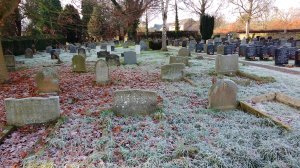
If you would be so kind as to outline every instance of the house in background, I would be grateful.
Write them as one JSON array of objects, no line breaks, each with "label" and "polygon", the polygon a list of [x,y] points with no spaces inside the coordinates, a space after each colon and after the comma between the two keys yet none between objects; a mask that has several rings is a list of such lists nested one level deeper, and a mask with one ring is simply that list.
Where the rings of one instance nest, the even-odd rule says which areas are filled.
[{"label": "house in background", "polygon": [[[179,21],[179,25],[180,31],[199,31],[199,21],[196,21],[191,18],[186,19],[180,20]],[[171,31],[175,31],[175,21],[174,23],[170,23],[167,25],[170,32]]]}]

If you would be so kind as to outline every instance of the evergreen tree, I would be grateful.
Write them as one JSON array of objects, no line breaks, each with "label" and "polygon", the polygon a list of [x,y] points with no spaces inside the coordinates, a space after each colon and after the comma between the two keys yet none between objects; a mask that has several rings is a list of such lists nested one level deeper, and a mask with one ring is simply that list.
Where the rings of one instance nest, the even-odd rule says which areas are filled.
[{"label": "evergreen tree", "polygon": [[175,32],[177,36],[178,34],[178,33],[180,30],[179,22],[178,15],[178,10],[177,1],[175,1]]},{"label": "evergreen tree", "polygon": [[82,31],[82,27],[81,25],[82,23],[79,14],[78,10],[72,5],[68,4],[69,5],[66,5],[64,9],[59,16],[58,20],[59,26],[60,26],[62,31],[61,32],[67,39],[67,41],[72,43],[77,42],[81,40]]},{"label": "evergreen tree", "polygon": [[83,0],[81,1],[82,17],[83,15],[82,20],[82,31],[84,38],[88,36],[87,27],[91,17],[93,11],[93,7],[97,5],[97,1],[95,0]]},{"label": "evergreen tree", "polygon": [[210,39],[213,34],[214,26],[214,16],[210,16],[210,15],[205,14],[201,16],[200,21],[200,31],[202,38],[203,39],[205,40]]},{"label": "evergreen tree", "polygon": [[60,0],[40,0],[39,7],[39,13],[41,17],[39,21],[38,25],[43,32],[49,34],[54,34],[58,32],[59,28],[58,23],[58,19],[59,15],[62,10],[62,6],[61,5]]}]

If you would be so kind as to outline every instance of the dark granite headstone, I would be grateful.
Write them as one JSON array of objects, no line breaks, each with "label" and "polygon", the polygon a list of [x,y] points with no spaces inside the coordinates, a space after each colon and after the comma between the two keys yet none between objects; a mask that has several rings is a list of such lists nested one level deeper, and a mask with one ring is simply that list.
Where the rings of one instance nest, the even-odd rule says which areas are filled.
[{"label": "dark granite headstone", "polygon": [[225,45],[224,48],[224,55],[229,55],[233,54],[233,50],[234,46],[230,45]]},{"label": "dark granite headstone", "polygon": [[296,67],[300,67],[300,50],[297,50],[295,58],[295,65]]},{"label": "dark granite headstone", "polygon": [[198,53],[202,52],[204,49],[204,44],[203,43],[199,43],[195,45],[197,46],[196,47],[195,52]]},{"label": "dark granite headstone", "polygon": [[74,45],[73,44],[69,45],[70,54],[71,53],[77,53],[77,47]]},{"label": "dark granite headstone", "polygon": [[250,46],[247,46],[245,58],[247,60],[254,60],[256,56],[256,47],[252,45],[248,45]]},{"label": "dark granite headstone", "polygon": [[247,45],[240,45],[239,48],[239,56],[245,57],[246,55]]},{"label": "dark granite headstone", "polygon": [[289,59],[295,59],[297,48],[295,47],[289,47],[288,49],[288,53]]},{"label": "dark granite headstone", "polygon": [[210,55],[214,55],[214,45],[212,44],[208,44],[207,47],[207,54]]},{"label": "dark granite headstone", "polygon": [[107,58],[105,57],[109,56],[110,53],[106,51],[100,51],[98,52],[97,53],[97,57],[100,58]]},{"label": "dark granite headstone", "polygon": [[114,54],[111,54],[105,58],[108,65],[111,66],[120,66],[120,57],[119,56]]},{"label": "dark granite headstone", "polygon": [[288,64],[289,59],[288,54],[288,48],[286,47],[279,47],[281,48],[277,48],[275,52],[275,65],[279,66],[283,66],[284,64]]},{"label": "dark granite headstone", "polygon": [[275,57],[275,52],[277,47],[273,45],[271,45],[267,47],[267,52],[270,58],[271,57]]},{"label": "dark granite headstone", "polygon": [[187,47],[187,41],[183,41],[182,43],[182,47]]}]

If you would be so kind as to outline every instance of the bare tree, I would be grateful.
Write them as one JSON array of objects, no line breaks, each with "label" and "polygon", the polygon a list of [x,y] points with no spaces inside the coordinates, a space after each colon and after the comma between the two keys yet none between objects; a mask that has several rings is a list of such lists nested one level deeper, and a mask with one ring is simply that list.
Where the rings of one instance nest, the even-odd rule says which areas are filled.
[{"label": "bare tree", "polygon": [[167,39],[167,17],[169,4],[169,0],[160,0],[161,2],[161,9],[163,21],[162,39],[162,49],[160,50],[165,51],[169,50],[167,48],[167,41],[166,43]]},{"label": "bare tree", "polygon": [[262,12],[267,10],[272,6],[273,0],[228,0],[229,2],[235,6],[237,11],[240,15],[243,20],[244,20],[245,24],[246,36],[249,37],[250,28],[250,24],[252,20],[258,17],[262,14]]},{"label": "bare tree", "polygon": [[297,19],[297,17],[298,19],[300,14],[299,9],[295,8],[290,8],[287,10],[279,10],[277,14],[278,14],[279,19],[284,23],[284,33],[286,33],[288,28],[293,24],[293,20]]},{"label": "bare tree", "polygon": [[214,9],[213,13],[217,13],[220,9],[223,5],[224,7],[224,1],[214,0],[179,0],[184,3],[186,7],[194,13],[200,16],[201,16],[207,13],[207,10],[210,8],[214,8]]},{"label": "bare tree", "polygon": [[11,1],[4,0],[0,0],[0,83],[2,83],[8,80],[8,72],[6,66],[6,64],[4,58],[2,46],[1,41],[1,27],[3,24],[4,19],[12,13],[17,8],[19,3],[20,3],[20,0],[9,0]]}]

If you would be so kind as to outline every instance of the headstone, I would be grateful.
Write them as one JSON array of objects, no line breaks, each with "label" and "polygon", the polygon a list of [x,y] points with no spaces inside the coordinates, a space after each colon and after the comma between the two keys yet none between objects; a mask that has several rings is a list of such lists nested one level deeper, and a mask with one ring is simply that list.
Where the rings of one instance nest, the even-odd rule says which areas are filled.
[{"label": "headstone", "polygon": [[300,67],[300,51],[299,49],[296,53],[295,60],[295,65],[296,67]]},{"label": "headstone", "polygon": [[4,59],[5,59],[6,66],[9,72],[11,72],[15,71],[16,63],[15,56],[13,55],[4,55]]},{"label": "headstone", "polygon": [[266,46],[262,46],[260,52],[260,60],[268,60],[270,56],[269,57],[268,51],[268,47]]},{"label": "headstone", "polygon": [[123,48],[129,48],[129,43],[127,41],[123,43]]},{"label": "headstone", "polygon": [[124,52],[124,63],[127,64],[137,64],[137,60],[136,53],[131,51],[127,51],[129,52]]},{"label": "headstone", "polygon": [[215,67],[217,74],[230,75],[235,75],[239,69],[238,60],[239,62],[238,57],[237,55],[218,55],[216,58],[215,63]]},{"label": "headstone", "polygon": [[238,87],[237,86],[233,81],[226,79],[220,79],[222,80],[217,80],[211,87],[209,91],[209,103],[208,108],[223,110],[227,110],[234,109],[237,107],[237,91]]},{"label": "headstone", "polygon": [[241,41],[241,45],[246,45],[247,43],[245,36]]},{"label": "headstone", "polygon": [[185,76],[184,75],[185,64],[181,63],[177,63],[175,64],[171,64],[162,66],[161,69],[161,79],[164,81],[178,81],[183,80],[181,79]]},{"label": "headstone", "polygon": [[275,65],[280,66],[284,66],[282,65],[288,64],[289,57],[288,56],[288,48],[286,47],[281,47],[277,49],[276,48],[275,55]]},{"label": "headstone", "polygon": [[25,51],[25,58],[33,58],[33,50],[31,48],[27,48]]},{"label": "headstone", "polygon": [[103,44],[105,43],[101,44],[100,48],[102,49],[100,50],[107,50],[107,44]]},{"label": "headstone", "polygon": [[207,44],[206,48],[207,46],[206,51],[208,52],[205,52],[209,55],[214,55],[214,45],[212,44]]},{"label": "headstone", "polygon": [[296,40],[296,48],[300,49],[300,40]]},{"label": "headstone", "polygon": [[101,85],[105,85],[105,84],[109,83],[109,69],[107,64],[106,61],[102,60],[98,60],[96,63],[95,71],[96,77],[96,83]]},{"label": "headstone", "polygon": [[175,47],[179,47],[179,40],[177,39],[174,40],[174,45]]},{"label": "headstone", "polygon": [[77,47],[74,45],[73,44],[69,45],[70,54],[71,53],[77,53]]},{"label": "headstone", "polygon": [[109,67],[110,66],[120,66],[120,57],[119,56],[114,54],[110,54],[110,55],[106,57],[106,61]]},{"label": "headstone", "polygon": [[4,100],[5,102],[6,115],[7,123],[10,125],[23,126],[29,124],[37,124],[46,123],[50,121],[56,120],[60,115],[60,111],[59,98],[60,97],[57,96],[53,97],[44,98],[40,97],[35,97],[20,99],[9,98]]},{"label": "headstone", "polygon": [[83,48],[79,48],[78,51],[78,55],[82,55],[82,56],[86,57],[86,50]]},{"label": "headstone", "polygon": [[295,47],[289,47],[288,50],[288,55],[289,59],[295,59],[297,48]]},{"label": "headstone", "polygon": [[224,48],[224,55],[229,55],[234,54],[234,50],[235,46],[233,45],[225,45]]},{"label": "headstone", "polygon": [[182,42],[182,47],[187,47],[187,41],[185,40],[183,41]]},{"label": "headstone", "polygon": [[196,47],[195,52],[198,53],[202,52],[204,49],[204,44],[203,43],[199,43],[195,45],[197,46]]},{"label": "headstone", "polygon": [[189,44],[189,48],[188,46],[190,52],[194,51],[196,48],[197,42],[195,40],[191,40]]},{"label": "headstone", "polygon": [[58,53],[57,49],[52,49],[50,53],[51,57],[51,59],[59,59],[59,51]]},{"label": "headstone", "polygon": [[269,57],[275,57],[276,46],[272,45],[268,46],[267,49],[268,51],[267,52]]},{"label": "headstone", "polygon": [[245,58],[247,60],[255,60],[256,54],[256,47],[252,45],[248,45],[250,46],[247,46]]},{"label": "headstone", "polygon": [[38,72],[35,78],[35,81],[37,85],[37,89],[39,93],[54,93],[54,92],[58,93],[59,91],[59,78],[57,73],[54,69],[50,68],[45,68]]},{"label": "headstone", "polygon": [[185,47],[181,48],[178,52],[178,56],[188,56],[186,57],[190,56],[190,51],[186,48]]},{"label": "headstone", "polygon": [[129,116],[146,115],[153,114],[158,108],[158,102],[157,100],[158,96],[156,92],[141,90],[119,90],[114,92],[113,104],[113,108],[112,109],[115,114],[125,116]]},{"label": "headstone", "polygon": [[139,44],[141,47],[141,51],[147,51],[149,48],[147,44],[144,40],[141,40]]},{"label": "headstone", "polygon": [[180,63],[182,63],[186,65],[187,67],[189,64],[189,58],[188,57],[176,56],[170,56],[170,59],[169,64]]},{"label": "headstone", "polygon": [[110,53],[106,51],[100,51],[98,52],[97,53],[97,57],[100,58],[104,58],[108,56],[109,56]]},{"label": "headstone", "polygon": [[135,50],[136,54],[141,54],[141,46],[139,45],[135,45]]},{"label": "headstone", "polygon": [[73,55],[72,62],[72,66],[73,72],[86,72],[86,61],[84,56],[80,55],[75,55],[74,57]]},{"label": "headstone", "polygon": [[239,48],[239,56],[244,57],[246,56],[247,49],[247,45],[240,45]]},{"label": "headstone", "polygon": [[46,48],[46,52],[49,53],[50,53],[53,48],[51,47],[53,46],[47,46]]},{"label": "headstone", "polygon": [[225,55],[225,51],[224,50],[225,46],[223,45],[219,45],[217,48],[217,54],[224,55]]},{"label": "headstone", "polygon": [[96,49],[96,45],[97,47],[96,43],[89,43],[87,47],[91,48],[92,49]]}]

